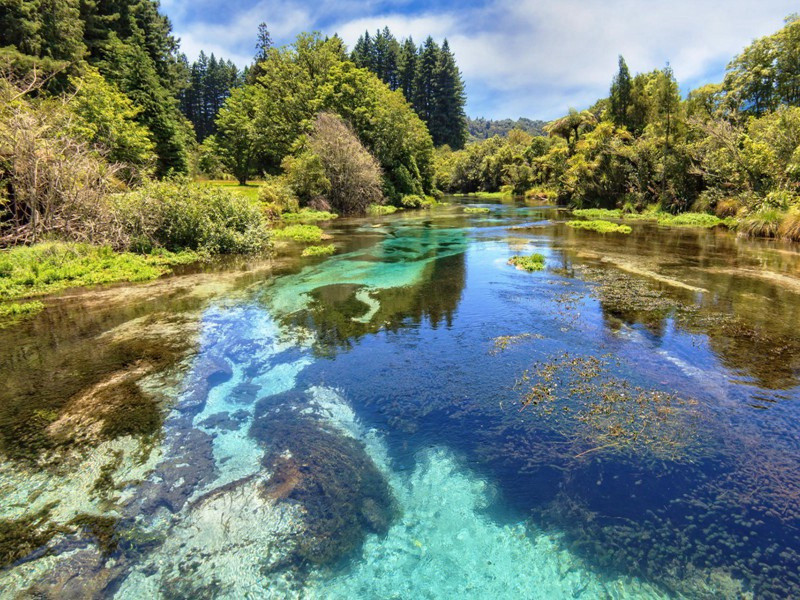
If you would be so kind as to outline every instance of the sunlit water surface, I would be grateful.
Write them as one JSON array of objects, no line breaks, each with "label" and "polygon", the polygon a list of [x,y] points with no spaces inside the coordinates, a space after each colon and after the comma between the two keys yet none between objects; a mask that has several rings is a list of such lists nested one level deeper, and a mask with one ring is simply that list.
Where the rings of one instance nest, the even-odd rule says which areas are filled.
[{"label": "sunlit water surface", "polygon": [[[148,284],[72,294],[51,301],[40,317],[0,331],[0,499],[0,593],[1,597],[160,598],[783,598],[800,596],[800,386],[800,253],[792,245],[738,240],[729,232],[662,228],[637,222],[630,237],[569,230],[565,212],[510,203],[487,204],[487,214],[465,214],[456,199],[450,206],[376,219],[343,219],[328,226],[338,250],[332,258],[301,260],[291,247],[270,264],[235,263]],[[506,264],[511,255],[543,253],[546,270],[529,274]]]}]

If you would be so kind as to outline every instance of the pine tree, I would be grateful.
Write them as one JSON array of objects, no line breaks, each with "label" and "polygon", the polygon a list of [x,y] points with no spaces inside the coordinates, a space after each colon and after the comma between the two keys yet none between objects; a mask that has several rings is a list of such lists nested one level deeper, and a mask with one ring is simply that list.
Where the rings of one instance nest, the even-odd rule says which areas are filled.
[{"label": "pine tree", "polygon": [[613,79],[610,91],[609,106],[610,115],[615,125],[620,126],[624,126],[630,129],[631,125],[628,112],[632,99],[632,83],[631,76],[624,58],[620,54],[619,59],[619,69],[617,74]]},{"label": "pine tree", "polygon": [[368,31],[366,31],[358,40],[351,54],[351,59],[358,67],[365,68],[375,73],[375,54],[373,42]]},{"label": "pine tree", "polygon": [[255,48],[256,50],[254,57],[252,66],[248,68],[245,77],[246,83],[251,84],[256,83],[262,72],[260,63],[268,58],[269,51],[273,46],[271,35],[265,22],[261,22],[258,26],[257,39]]},{"label": "pine tree", "polygon": [[448,43],[445,38],[437,59],[434,80],[434,89],[433,110],[429,126],[435,146],[446,144],[455,149],[463,148],[466,142],[468,134],[467,127],[467,119],[464,109],[466,99],[462,77]]},{"label": "pine tree", "polygon": [[[435,110],[435,79],[440,50],[438,45],[429,35],[419,52],[415,76],[413,104],[414,109],[430,129]],[[436,142],[436,135],[431,131],[432,136]]]},{"label": "pine tree", "polygon": [[402,45],[399,52],[398,65],[398,87],[403,93],[407,100],[413,101],[415,94],[415,87],[417,56],[417,48],[411,36],[403,41]]}]

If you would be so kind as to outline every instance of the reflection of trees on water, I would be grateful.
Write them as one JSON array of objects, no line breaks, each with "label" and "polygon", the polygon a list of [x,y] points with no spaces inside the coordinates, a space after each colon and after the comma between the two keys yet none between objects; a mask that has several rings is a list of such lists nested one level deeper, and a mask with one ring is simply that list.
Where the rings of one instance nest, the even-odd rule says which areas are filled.
[{"label": "reflection of trees on water", "polygon": [[[311,301],[305,310],[287,316],[284,321],[288,324],[306,327],[315,333],[315,351],[324,354],[335,352],[339,348],[349,348],[355,341],[368,334],[376,333],[382,329],[395,331],[409,324],[418,325],[427,320],[434,329],[441,325],[450,326],[462,295],[466,281],[466,269],[465,254],[461,252],[453,253],[452,247],[434,247],[424,250],[423,257],[429,261],[422,267],[418,282],[405,286],[374,289],[358,284],[333,284],[320,287],[309,293]],[[411,253],[407,248],[389,253],[395,261],[400,253]],[[442,252],[442,257],[435,256]]]}]

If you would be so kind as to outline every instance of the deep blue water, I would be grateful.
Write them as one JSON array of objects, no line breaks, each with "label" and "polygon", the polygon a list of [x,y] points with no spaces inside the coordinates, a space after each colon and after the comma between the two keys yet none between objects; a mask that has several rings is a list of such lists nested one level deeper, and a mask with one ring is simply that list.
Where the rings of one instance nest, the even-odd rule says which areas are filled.
[{"label": "deep blue water", "polygon": [[[232,271],[206,274],[201,284],[125,299],[121,305],[84,299],[46,312],[41,321],[4,334],[47,358],[29,363],[8,353],[10,378],[33,364],[76,368],[66,351],[94,342],[108,374],[159,362],[139,346],[143,340],[186,339],[189,357],[134,381],[158,399],[163,418],[154,435],[94,439],[84,448],[56,447],[60,470],[8,459],[0,472],[5,517],[19,519],[55,502],[43,523],[66,523],[78,513],[113,516],[114,545],[103,553],[91,526],[41,537],[44,544],[0,571],[4,589],[56,595],[77,589],[87,597],[306,597],[339,598],[635,597],[782,598],[800,596],[800,445],[797,427],[800,363],[800,256],[794,247],[740,241],[727,232],[669,229],[636,223],[630,237],[572,230],[564,226],[565,212],[493,203],[487,215],[465,215],[459,204],[372,220],[342,220],[329,225],[338,253],[327,259],[277,261],[273,270],[246,273],[228,284]],[[103,409],[80,402],[80,392],[52,410],[48,435],[90,426]],[[546,269],[529,274],[506,264],[511,255],[543,253]],[[102,473],[111,473],[114,491],[96,491]],[[41,342],[44,327],[58,323],[49,343]]]}]

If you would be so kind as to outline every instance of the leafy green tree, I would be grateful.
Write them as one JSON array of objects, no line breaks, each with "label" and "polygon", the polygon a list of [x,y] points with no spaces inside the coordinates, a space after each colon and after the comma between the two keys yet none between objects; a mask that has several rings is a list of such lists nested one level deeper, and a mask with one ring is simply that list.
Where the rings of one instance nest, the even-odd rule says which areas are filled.
[{"label": "leafy green tree", "polygon": [[244,86],[233,90],[218,113],[216,124],[218,132],[213,138],[213,142],[219,150],[219,158],[226,168],[237,180],[241,185],[245,185],[248,179],[252,174],[261,138],[261,133],[258,129],[256,122],[256,117],[262,91],[258,86]]}]

